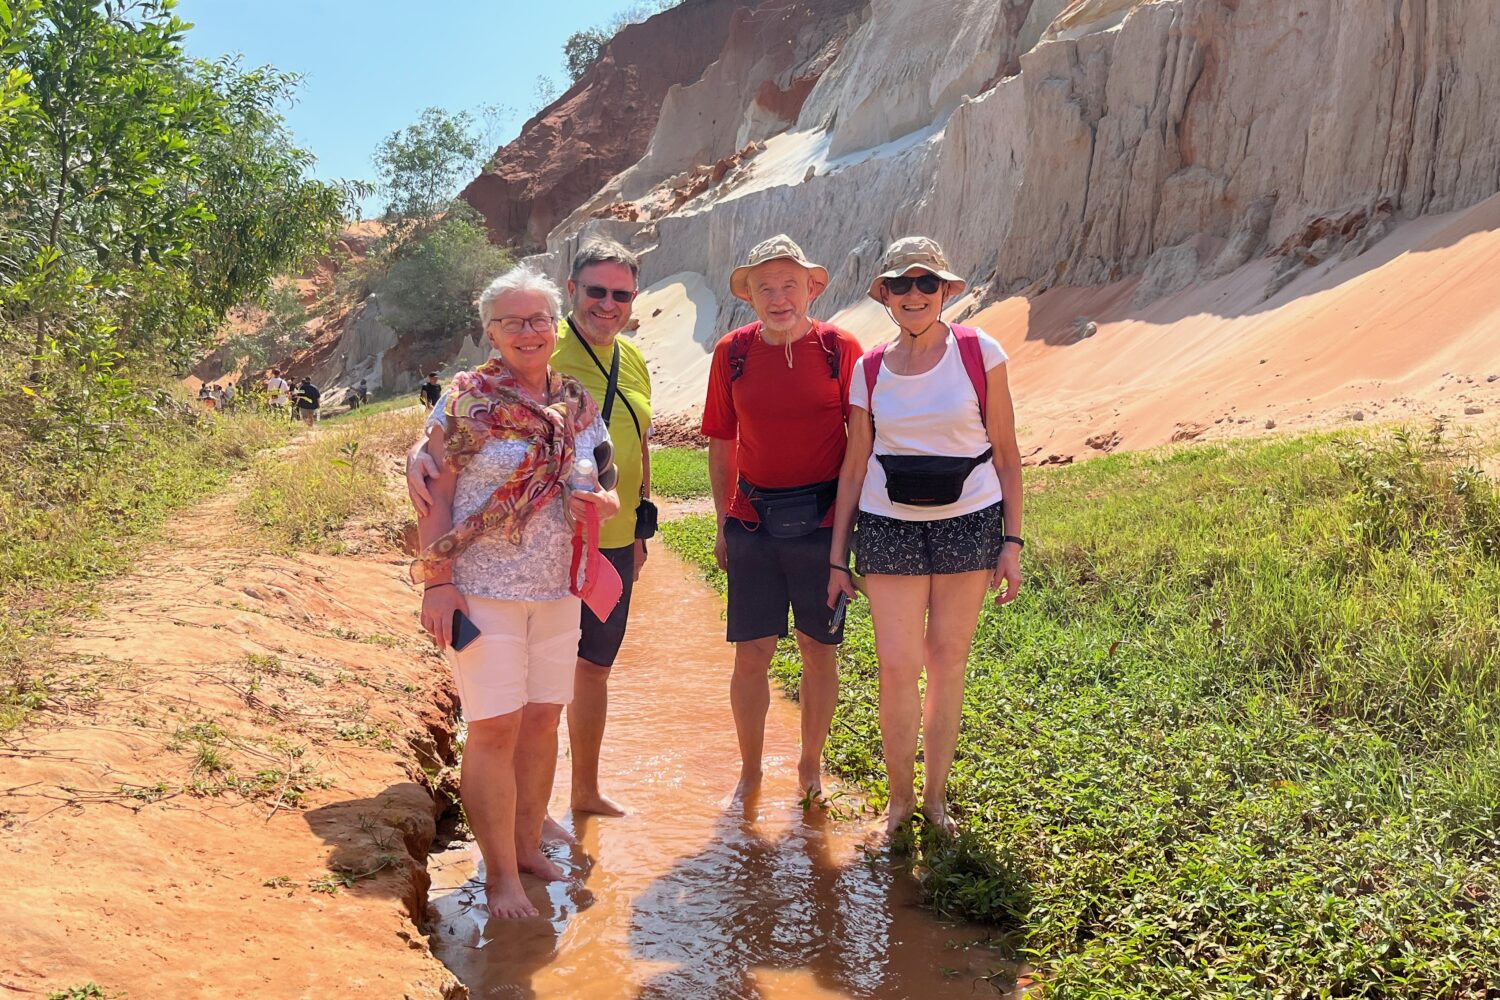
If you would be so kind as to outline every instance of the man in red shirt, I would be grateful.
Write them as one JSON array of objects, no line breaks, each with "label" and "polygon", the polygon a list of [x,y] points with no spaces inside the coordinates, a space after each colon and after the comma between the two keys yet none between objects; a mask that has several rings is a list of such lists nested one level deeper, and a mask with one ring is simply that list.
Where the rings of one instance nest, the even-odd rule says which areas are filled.
[{"label": "man in red shirt", "polygon": [[758,320],[723,337],[715,348],[701,427],[709,440],[709,469],[718,524],[714,555],[728,576],[727,640],[736,644],[731,700],[743,765],[735,797],[743,799],[760,782],[765,719],[770,700],[769,667],[779,639],[787,635],[790,607],[803,664],[800,690],[802,747],[798,770],[800,788],[815,794],[821,791],[821,756],[837,700],[836,646],[842,639],[842,623],[833,629],[827,598],[827,555],[831,540],[832,504],[846,445],[849,387],[862,348],[851,334],[808,318],[811,304],[829,283],[826,268],[808,262],[799,245],[781,234],[757,246],[731,276],[731,292],[754,307]]}]

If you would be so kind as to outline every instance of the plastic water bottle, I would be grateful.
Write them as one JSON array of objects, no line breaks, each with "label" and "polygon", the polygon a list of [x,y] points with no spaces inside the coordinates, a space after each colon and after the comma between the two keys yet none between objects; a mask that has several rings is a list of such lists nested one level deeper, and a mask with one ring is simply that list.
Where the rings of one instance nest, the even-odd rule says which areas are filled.
[{"label": "plastic water bottle", "polygon": [[592,458],[585,456],[578,456],[575,461],[572,472],[568,480],[569,488],[576,492],[598,492],[599,484],[596,465]]}]

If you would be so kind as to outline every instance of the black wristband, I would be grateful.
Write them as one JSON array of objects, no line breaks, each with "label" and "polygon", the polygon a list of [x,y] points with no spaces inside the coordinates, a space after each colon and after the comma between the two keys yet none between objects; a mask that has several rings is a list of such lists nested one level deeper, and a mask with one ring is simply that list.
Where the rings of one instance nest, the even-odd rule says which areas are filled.
[{"label": "black wristband", "polygon": [[443,582],[424,586],[424,593],[433,589],[444,586],[456,586],[451,581],[449,582]]},{"label": "black wristband", "polygon": [[1012,543],[1016,544],[1018,548],[1024,548],[1024,539],[1019,536],[1013,535],[1004,535],[1002,538],[1002,545],[1005,543]]},{"label": "black wristband", "polygon": [[830,562],[830,567],[833,569],[839,570],[851,576],[852,578],[852,571],[848,566],[835,562]]}]

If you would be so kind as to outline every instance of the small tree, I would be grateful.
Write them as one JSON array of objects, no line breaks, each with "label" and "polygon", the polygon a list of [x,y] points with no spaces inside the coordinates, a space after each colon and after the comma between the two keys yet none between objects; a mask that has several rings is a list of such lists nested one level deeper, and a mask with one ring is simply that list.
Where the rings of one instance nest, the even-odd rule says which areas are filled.
[{"label": "small tree", "polygon": [[495,277],[512,265],[514,259],[503,249],[492,245],[472,209],[456,206],[440,221],[419,229],[393,250],[394,261],[375,289],[381,298],[383,316],[395,332],[432,340],[447,339],[478,327],[475,303],[480,292]]},{"label": "small tree", "polygon": [[567,71],[572,82],[577,82],[587,70],[599,57],[610,37],[602,28],[595,27],[575,32],[565,41],[563,48]]},{"label": "small tree", "polygon": [[415,124],[389,135],[377,148],[374,159],[379,175],[379,187],[386,195],[388,216],[407,218],[426,218],[444,210],[457,192],[461,183],[478,169],[481,151],[473,117],[466,112],[451,114],[439,108],[429,106]]}]

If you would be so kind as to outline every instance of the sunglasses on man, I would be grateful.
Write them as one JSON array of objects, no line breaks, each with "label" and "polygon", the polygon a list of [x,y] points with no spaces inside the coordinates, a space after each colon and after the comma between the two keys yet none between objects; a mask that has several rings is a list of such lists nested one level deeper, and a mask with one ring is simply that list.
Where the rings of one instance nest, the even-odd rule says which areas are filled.
[{"label": "sunglasses on man", "polygon": [[633,290],[613,289],[595,285],[583,285],[582,289],[587,297],[597,300],[602,300],[608,296],[616,303],[625,304],[632,302],[638,293]]},{"label": "sunglasses on man", "polygon": [[893,277],[884,279],[884,285],[888,292],[895,296],[901,296],[909,293],[914,286],[923,294],[933,294],[939,291],[943,280],[932,274],[923,274],[916,276],[905,276]]}]

